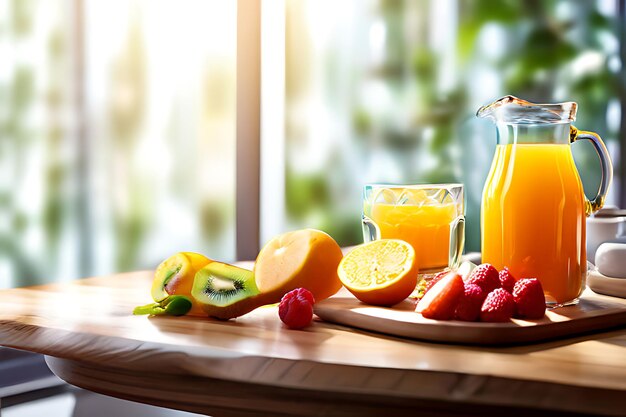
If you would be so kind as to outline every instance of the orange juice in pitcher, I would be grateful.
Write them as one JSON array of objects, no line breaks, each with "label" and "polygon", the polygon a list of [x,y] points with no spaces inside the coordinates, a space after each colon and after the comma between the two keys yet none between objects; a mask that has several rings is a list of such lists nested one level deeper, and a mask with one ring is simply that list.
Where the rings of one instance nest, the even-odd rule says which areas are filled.
[{"label": "orange juice in pitcher", "polygon": [[[568,304],[576,301],[584,289],[587,271],[585,246],[586,238],[586,216],[602,207],[612,176],[611,160],[601,139],[595,133],[579,131],[570,124],[575,119],[576,103],[545,105],[535,104],[508,96],[478,110],[477,116],[491,118],[497,125],[498,143],[490,171],[483,192],[481,212],[482,260],[500,269],[507,266],[516,278],[536,277],[541,281],[547,302],[553,304]],[[599,154],[603,173],[602,182],[597,197],[591,201],[586,200],[569,144],[579,139],[590,139]]]}]

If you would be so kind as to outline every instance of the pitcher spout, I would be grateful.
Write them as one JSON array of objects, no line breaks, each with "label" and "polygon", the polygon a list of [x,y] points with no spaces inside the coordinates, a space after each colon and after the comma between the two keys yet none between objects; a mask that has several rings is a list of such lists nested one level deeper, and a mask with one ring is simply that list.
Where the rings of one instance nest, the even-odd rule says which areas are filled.
[{"label": "pitcher spout", "polygon": [[482,118],[487,118],[498,124],[541,124],[570,123],[574,121],[576,116],[577,104],[574,102],[568,102],[553,104],[540,104],[534,103],[509,95],[508,95],[497,100],[490,104],[483,106],[477,111],[476,116]]}]

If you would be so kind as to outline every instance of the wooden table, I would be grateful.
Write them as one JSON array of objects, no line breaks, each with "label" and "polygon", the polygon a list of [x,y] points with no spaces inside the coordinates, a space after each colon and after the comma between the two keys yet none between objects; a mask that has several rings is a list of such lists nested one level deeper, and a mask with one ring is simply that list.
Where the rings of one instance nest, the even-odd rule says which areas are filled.
[{"label": "wooden table", "polygon": [[264,307],[236,320],[226,322],[190,317],[181,318],[133,316],[129,313],[135,305],[149,301],[150,272],[137,272],[44,286],[0,291],[0,345],[42,353],[53,372],[71,384],[111,396],[167,407],[218,416],[281,415],[334,416],[429,415],[563,415],[571,413],[626,416],[626,328],[544,344],[501,348],[483,348],[425,343],[363,332],[318,321],[304,332],[283,328],[275,307]]}]

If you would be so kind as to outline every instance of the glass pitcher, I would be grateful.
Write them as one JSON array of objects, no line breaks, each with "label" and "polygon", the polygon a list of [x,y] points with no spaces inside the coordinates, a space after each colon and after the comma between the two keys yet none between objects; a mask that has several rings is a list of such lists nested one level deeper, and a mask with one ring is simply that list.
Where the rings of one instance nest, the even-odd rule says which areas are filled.
[{"label": "glass pitcher", "polygon": [[[477,110],[477,117],[493,119],[497,128],[497,148],[483,191],[481,211],[482,261],[493,264],[497,269],[508,267],[516,278],[536,277],[541,281],[547,303],[564,305],[576,302],[585,287],[587,270],[586,253],[586,217],[602,207],[612,179],[612,162],[604,144],[597,134],[578,130],[570,124],[575,118],[577,105],[573,102],[554,104],[534,104],[509,95]],[[587,139],[592,142],[600,158],[603,179],[596,197],[590,201],[586,199],[569,145],[579,139]]]}]

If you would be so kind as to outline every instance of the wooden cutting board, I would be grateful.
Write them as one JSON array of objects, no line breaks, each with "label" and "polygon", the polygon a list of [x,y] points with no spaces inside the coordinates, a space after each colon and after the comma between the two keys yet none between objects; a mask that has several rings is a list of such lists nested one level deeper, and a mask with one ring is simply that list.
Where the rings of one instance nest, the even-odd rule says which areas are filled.
[{"label": "wooden cutting board", "polygon": [[391,308],[377,307],[364,304],[348,294],[334,297],[315,304],[315,313],[323,320],[353,327],[407,338],[438,342],[478,345],[505,345],[530,343],[559,338],[626,325],[626,300],[596,294],[587,289],[577,305],[548,310],[544,319],[531,321],[514,319],[506,323],[488,323],[452,321],[443,321],[427,319],[414,312],[415,303],[407,300]]}]

